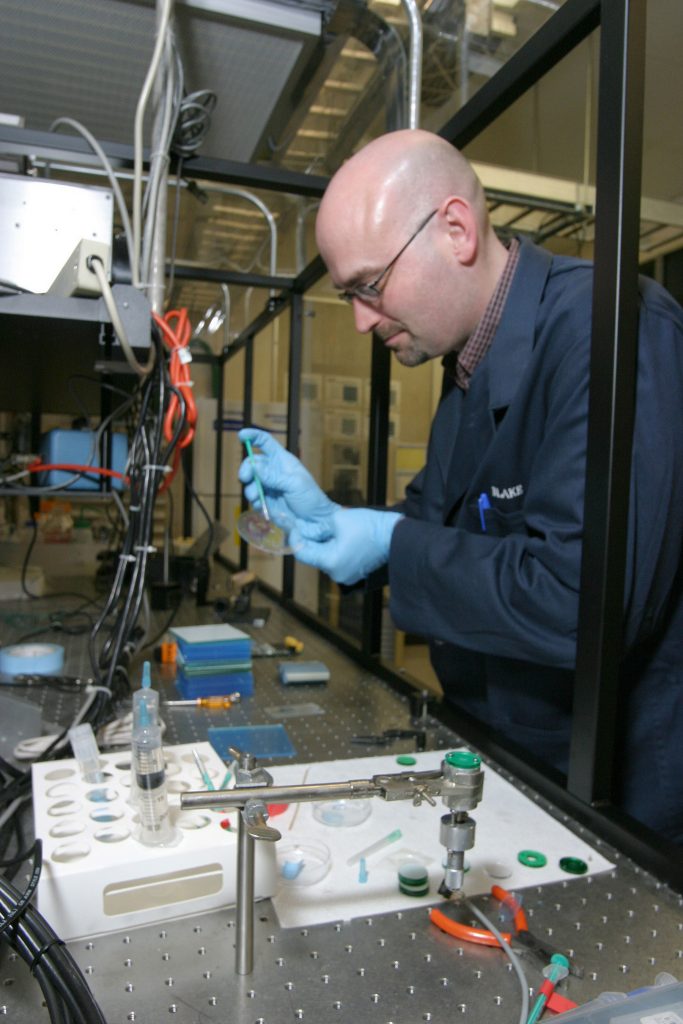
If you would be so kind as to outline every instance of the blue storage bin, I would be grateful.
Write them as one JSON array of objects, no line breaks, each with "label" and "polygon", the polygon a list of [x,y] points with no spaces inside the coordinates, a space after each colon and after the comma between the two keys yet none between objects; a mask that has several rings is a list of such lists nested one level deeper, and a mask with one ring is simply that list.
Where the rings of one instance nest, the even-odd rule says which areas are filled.
[{"label": "blue storage bin", "polygon": [[[40,454],[43,462],[47,464],[59,464],[90,465],[99,468],[101,464],[98,447],[92,459],[93,444],[97,445],[93,431],[83,430],[67,430],[58,428],[45,433],[41,437]],[[38,474],[41,486],[59,486],[76,491],[100,491],[101,476],[94,474],[89,477],[82,476],[71,482],[75,473],[63,470],[53,470]],[[114,432],[111,437],[112,464],[109,468],[124,474],[128,455],[128,443],[126,435]],[[111,487],[118,491],[124,490],[124,481],[118,478],[111,478]]]}]

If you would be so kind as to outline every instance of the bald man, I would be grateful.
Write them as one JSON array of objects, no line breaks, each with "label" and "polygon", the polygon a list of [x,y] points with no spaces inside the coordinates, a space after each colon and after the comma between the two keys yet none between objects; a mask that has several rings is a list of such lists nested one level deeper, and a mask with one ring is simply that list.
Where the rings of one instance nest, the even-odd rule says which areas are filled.
[{"label": "bald man", "polygon": [[[443,395],[432,426],[426,462],[396,509],[343,509],[324,494],[298,460],[261,431],[249,427],[240,433],[262,449],[256,460],[271,514],[285,520],[297,558],[344,584],[389,577],[391,614],[398,628],[429,638],[432,662],[448,699],[562,771],[567,767],[575,659],[582,534],[591,328],[592,264],[555,255],[517,237],[506,248],[491,229],[483,189],[467,160],[445,141],[425,131],[400,131],[378,138],[346,162],[329,183],[315,226],[320,252],[342,297],[351,304],[358,331],[379,336],[402,364],[411,367],[437,357],[445,366]],[[683,311],[663,289],[645,277],[639,281],[640,311],[637,406],[634,440],[625,600],[622,698],[618,709],[622,762],[618,799],[624,810],[664,834],[683,843],[683,787],[680,782],[680,750],[683,745],[683,602],[681,598],[683,529]],[[249,500],[259,504],[252,466],[247,459],[239,470]]]},{"label": "bald man", "polygon": [[[477,325],[503,271],[508,254],[490,226],[483,190],[469,163],[452,146],[427,131],[402,131],[381,137],[347,162],[334,176],[322,200],[316,224],[317,244],[335,285],[352,304],[357,329],[363,333],[376,332],[404,365],[413,366],[461,349]],[[357,287],[374,279],[381,301],[357,293]],[[401,253],[377,281],[377,273],[395,253]],[[406,246],[407,231],[415,233]]]}]

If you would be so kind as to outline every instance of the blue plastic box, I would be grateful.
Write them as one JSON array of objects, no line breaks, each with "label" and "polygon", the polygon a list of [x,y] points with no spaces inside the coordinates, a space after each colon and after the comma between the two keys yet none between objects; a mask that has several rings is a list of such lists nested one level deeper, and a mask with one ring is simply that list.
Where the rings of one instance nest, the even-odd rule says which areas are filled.
[{"label": "blue plastic box", "polygon": [[[93,430],[77,430],[54,429],[42,435],[40,447],[40,454],[44,463],[53,464],[91,465],[98,468],[101,466],[100,455]],[[102,477],[98,474],[82,476],[73,481],[74,472],[60,470],[52,470],[38,475],[41,486],[59,486],[76,491],[100,491]],[[114,432],[111,436],[112,465],[107,467],[124,474],[128,455],[128,443],[126,435]],[[110,479],[112,488],[118,491],[124,490],[124,481],[115,477]],[[93,457],[93,444],[96,449]]]}]

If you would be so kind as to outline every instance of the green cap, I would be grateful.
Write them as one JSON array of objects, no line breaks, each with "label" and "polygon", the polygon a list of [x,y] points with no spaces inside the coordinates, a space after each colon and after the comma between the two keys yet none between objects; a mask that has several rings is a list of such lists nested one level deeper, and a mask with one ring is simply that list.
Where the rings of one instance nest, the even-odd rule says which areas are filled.
[{"label": "green cap", "polygon": [[587,863],[578,857],[566,856],[559,859],[559,865],[562,870],[568,873],[578,875],[584,874],[588,871],[588,867]]},{"label": "green cap", "polygon": [[463,750],[461,751],[454,751],[446,754],[445,759],[446,763],[453,767],[472,770],[479,768],[481,761],[480,757],[470,751]]}]

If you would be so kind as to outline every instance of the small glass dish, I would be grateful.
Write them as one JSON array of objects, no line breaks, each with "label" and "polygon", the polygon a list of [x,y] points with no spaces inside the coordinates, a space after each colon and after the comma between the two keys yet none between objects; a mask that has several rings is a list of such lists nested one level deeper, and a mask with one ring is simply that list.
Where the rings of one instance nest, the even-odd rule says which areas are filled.
[{"label": "small glass dish", "polygon": [[363,799],[336,799],[338,800],[322,801],[314,803],[312,809],[314,818],[322,824],[333,827],[342,828],[357,826],[366,820],[371,812],[371,801]]},{"label": "small glass dish", "polygon": [[277,843],[276,848],[279,882],[286,886],[310,886],[318,883],[326,876],[331,866],[331,852],[325,843],[317,840],[309,839],[299,842],[292,840],[284,840]]}]

